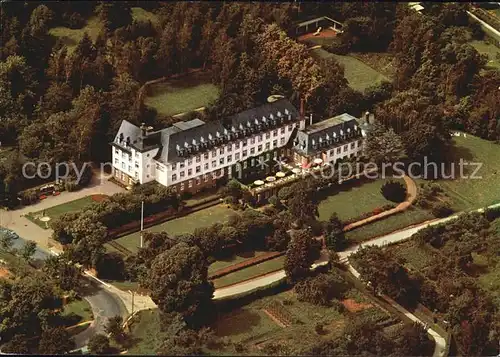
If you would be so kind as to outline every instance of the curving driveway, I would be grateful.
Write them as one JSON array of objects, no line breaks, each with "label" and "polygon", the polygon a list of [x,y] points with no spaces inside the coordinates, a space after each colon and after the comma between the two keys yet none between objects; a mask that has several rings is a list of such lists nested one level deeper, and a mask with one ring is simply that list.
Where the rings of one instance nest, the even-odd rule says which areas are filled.
[{"label": "curving driveway", "polygon": [[91,305],[94,319],[90,326],[74,337],[76,349],[79,349],[85,347],[92,336],[99,333],[105,333],[105,326],[109,318],[119,315],[125,317],[126,315],[126,311],[125,307],[119,298],[115,295],[107,291],[104,288],[100,287],[93,293],[83,298]]}]

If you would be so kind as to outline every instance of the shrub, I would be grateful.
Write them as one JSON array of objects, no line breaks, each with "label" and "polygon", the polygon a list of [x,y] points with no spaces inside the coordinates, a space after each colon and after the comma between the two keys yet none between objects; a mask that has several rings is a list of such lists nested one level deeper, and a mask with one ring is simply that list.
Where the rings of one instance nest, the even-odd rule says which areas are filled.
[{"label": "shrub", "polygon": [[435,203],[432,208],[432,213],[435,217],[439,218],[443,218],[448,216],[452,214],[453,210],[448,203],[441,202]]},{"label": "shrub", "polygon": [[485,210],[484,214],[487,220],[491,222],[498,218],[500,218],[500,207],[496,207],[494,208],[489,208]]},{"label": "shrub", "polygon": [[395,202],[402,202],[406,199],[407,191],[406,187],[405,187],[402,183],[390,180],[390,181],[384,184],[381,189],[381,193],[387,200]]},{"label": "shrub", "polygon": [[331,306],[331,300],[335,298],[342,298],[346,290],[347,292],[347,285],[341,276],[333,271],[326,273],[321,273],[314,277],[308,278],[296,284],[295,291],[297,293],[299,301],[305,301],[316,305]]}]

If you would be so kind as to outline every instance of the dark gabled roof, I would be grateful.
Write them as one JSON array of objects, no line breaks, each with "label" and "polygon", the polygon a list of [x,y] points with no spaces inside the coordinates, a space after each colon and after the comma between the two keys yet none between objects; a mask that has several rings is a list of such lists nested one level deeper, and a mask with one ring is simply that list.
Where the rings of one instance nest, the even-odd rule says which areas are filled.
[{"label": "dark gabled roof", "polygon": [[299,114],[295,107],[286,99],[282,99],[235,114],[226,119],[206,123],[199,119],[195,119],[184,122],[178,122],[167,128],[154,132],[148,133],[146,137],[142,137],[140,128],[124,120],[115,138],[114,145],[121,134],[130,137],[131,146],[140,151],[150,150],[154,148],[160,148],[158,154],[155,159],[164,163],[174,163],[182,160],[190,154],[179,156],[178,149],[186,149],[198,146],[197,152],[209,150],[213,147],[221,145],[223,140],[227,142],[228,136],[250,130],[255,133],[262,129],[274,118],[278,124],[280,117],[286,119],[290,114],[293,119],[299,118]]},{"label": "dark gabled roof", "polygon": [[[304,129],[299,131],[296,140],[297,144],[293,148],[300,153],[307,155],[312,155],[325,148],[328,147],[339,145],[348,140],[361,136],[361,128],[359,124],[358,119],[346,113],[318,122]],[[350,134],[352,138],[348,138]]]},{"label": "dark gabled roof", "polygon": [[261,121],[263,116],[269,119],[271,113],[276,119],[279,113],[283,116],[290,114],[294,117],[298,117],[299,113],[295,107],[287,99],[283,98],[271,103],[267,103],[258,107],[246,110],[237,114],[230,116],[227,121],[223,122],[238,128],[241,123],[245,127],[247,124],[247,122],[254,123],[256,119]]}]

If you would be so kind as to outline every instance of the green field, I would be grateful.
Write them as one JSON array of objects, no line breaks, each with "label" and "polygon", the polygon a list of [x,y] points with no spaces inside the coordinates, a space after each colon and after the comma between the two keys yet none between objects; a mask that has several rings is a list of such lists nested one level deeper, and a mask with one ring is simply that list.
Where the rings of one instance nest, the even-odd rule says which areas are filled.
[{"label": "green field", "polygon": [[459,178],[460,170],[457,163],[455,170],[457,178],[456,180],[441,180],[437,181],[443,188],[452,201],[452,206],[458,211],[473,209],[491,205],[500,202],[500,145],[490,141],[484,140],[474,136],[467,134],[467,136],[454,137],[454,146],[452,158],[456,164],[462,157],[465,161],[477,163],[482,163],[482,166],[476,175],[482,177],[479,179],[469,179],[476,167],[472,166],[465,166],[464,169],[467,178]]},{"label": "green field", "polygon": [[136,342],[132,347],[128,349],[128,354],[135,355],[155,355],[157,349],[163,341],[165,337],[165,333],[161,331],[161,324],[160,315],[158,309],[141,311],[134,317],[130,331]]},{"label": "green field", "polygon": [[284,262],[285,260],[285,256],[281,256],[255,265],[253,265],[248,267],[244,269],[226,275],[214,280],[213,281],[215,288],[221,288],[230,285],[262,275],[283,269]]},{"label": "green field", "polygon": [[[173,236],[194,232],[195,228],[207,227],[218,222],[222,223],[228,220],[231,215],[237,214],[235,211],[223,205],[217,205],[190,214],[183,217],[168,221],[154,226],[145,230],[145,231],[156,232],[161,232],[165,231]],[[140,232],[136,232],[122,237],[116,240],[121,245],[133,252],[137,251],[137,248],[140,243]]]},{"label": "green field", "polygon": [[435,218],[430,212],[414,206],[410,206],[406,211],[386,218],[382,220],[357,228],[346,233],[346,237],[353,242],[361,242],[376,237],[390,233],[396,230],[402,229],[411,225],[423,222]]},{"label": "green field", "polygon": [[92,16],[87,22],[86,26],[81,29],[71,29],[67,27],[56,27],[49,30],[49,34],[53,36],[62,40],[64,44],[68,47],[68,52],[72,52],[83,36],[86,31],[90,38],[94,41],[96,40],[99,34],[104,27],[101,21],[96,16]]},{"label": "green field", "polygon": [[250,252],[245,252],[239,253],[228,258],[218,260],[210,264],[208,271],[210,273],[216,272],[216,271],[245,261],[268,253],[264,251],[252,251]]},{"label": "green field", "polygon": [[150,21],[154,24],[158,24],[158,17],[153,13],[143,9],[144,8],[138,7],[133,7],[131,8],[132,12],[132,15],[133,19],[140,22],[141,21]]},{"label": "green field", "polygon": [[219,94],[218,88],[210,82],[210,74],[197,72],[180,78],[168,80],[168,81],[151,85],[148,90],[148,94],[144,101],[146,105],[155,108],[160,115],[169,116],[192,111],[206,106],[210,103],[218,98]]},{"label": "green field", "polygon": [[488,57],[488,61],[486,67],[494,68],[495,69],[500,70],[500,49],[496,46],[485,41],[480,41],[475,40],[469,42],[479,53],[484,54]]},{"label": "green field", "polygon": [[92,320],[93,318],[92,310],[90,304],[86,300],[82,299],[76,299],[68,304],[64,306],[64,310],[63,311],[62,316],[67,317],[70,322],[71,320],[71,325],[83,322]]},{"label": "green field", "polygon": [[39,220],[38,217],[48,216],[53,220],[58,217],[65,213],[71,213],[78,212],[92,203],[95,202],[92,198],[92,196],[85,196],[85,197],[72,201],[49,208],[35,212],[27,214],[26,217],[34,223],[47,230],[48,223]]},{"label": "green field", "polygon": [[322,48],[311,50],[312,55],[317,58],[327,58],[334,57],[339,63],[343,65],[345,70],[345,77],[348,81],[350,87],[359,91],[363,91],[368,87],[375,85],[383,81],[389,81],[389,79],[385,76],[358,59],[351,56],[346,56],[334,54],[328,52]]},{"label": "green field", "polygon": [[[364,213],[394,202],[386,200],[380,192],[381,187],[387,181],[383,179],[373,181],[369,180],[359,181],[361,180],[353,180],[340,187],[340,192],[330,195],[325,199],[321,201],[318,207],[320,221],[327,221],[335,211],[341,220],[346,220],[352,218],[358,217]],[[396,180],[401,181],[404,185],[404,180]]]}]

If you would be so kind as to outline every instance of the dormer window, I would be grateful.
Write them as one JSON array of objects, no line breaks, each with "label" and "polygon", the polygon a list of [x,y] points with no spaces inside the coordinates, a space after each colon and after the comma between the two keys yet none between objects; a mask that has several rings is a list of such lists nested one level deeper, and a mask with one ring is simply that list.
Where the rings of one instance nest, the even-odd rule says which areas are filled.
[{"label": "dormer window", "polygon": [[178,143],[176,146],[176,150],[179,151],[180,150],[180,146]]},{"label": "dormer window", "polygon": [[285,114],[288,115],[289,113],[288,109],[285,108]]},{"label": "dormer window", "polygon": [[274,118],[273,114],[271,113],[269,117],[270,117],[271,120],[275,119]]},{"label": "dormer window", "polygon": [[262,118],[262,122],[264,122],[265,123],[267,119],[266,118],[264,115]]},{"label": "dormer window", "polygon": [[251,125],[250,121],[247,121],[247,127],[250,128],[251,126]]},{"label": "dormer window", "polygon": [[279,117],[283,116],[282,115],[282,114],[279,110],[277,113],[278,118]]},{"label": "dormer window", "polygon": [[201,137],[200,138],[200,142],[203,143],[205,142],[205,140],[203,136]]},{"label": "dormer window", "polygon": [[210,132],[208,135],[208,139],[211,141],[213,138],[212,134]]},{"label": "dormer window", "polygon": [[220,137],[220,133],[218,130],[216,133],[216,137],[219,138]]},{"label": "dormer window", "polygon": [[259,125],[260,124],[257,118],[256,117],[254,121],[256,125]]},{"label": "dormer window", "polygon": [[347,132],[350,133],[351,129],[349,128],[347,128]]},{"label": "dormer window", "polygon": [[227,135],[228,133],[228,131],[225,127],[224,129],[224,135]]},{"label": "dormer window", "polygon": [[236,132],[236,129],[233,125],[231,128],[232,132]]},{"label": "dormer window", "polygon": [[242,124],[240,122],[239,127],[239,129],[242,130],[244,129]]},{"label": "dormer window", "polygon": [[184,144],[185,149],[186,148],[190,146],[189,145],[186,141]]}]

